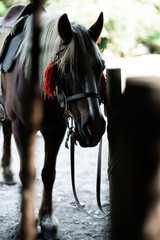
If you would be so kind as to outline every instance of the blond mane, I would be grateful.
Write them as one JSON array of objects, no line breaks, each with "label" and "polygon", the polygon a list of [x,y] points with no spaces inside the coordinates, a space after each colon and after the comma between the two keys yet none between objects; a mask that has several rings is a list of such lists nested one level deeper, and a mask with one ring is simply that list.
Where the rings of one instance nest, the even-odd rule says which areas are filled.
[{"label": "blond mane", "polygon": [[[77,77],[76,75],[80,66],[85,69],[88,64],[93,63],[101,58],[100,50],[97,45],[90,37],[87,29],[82,25],[73,21],[71,24],[73,33],[72,39],[64,53],[59,64],[59,68],[62,74],[65,69],[66,63],[70,62],[70,69],[75,80]],[[40,50],[41,48],[39,59],[39,73],[40,85],[43,90],[44,83],[44,74],[47,67],[50,62],[54,59],[57,52],[61,43],[61,39],[58,33],[57,26],[59,17],[54,17],[44,12],[41,16],[41,23],[40,46]],[[31,60],[31,47],[32,37],[31,33],[32,25],[32,16],[28,18],[25,27],[25,37],[18,52],[20,55],[20,63],[24,68],[25,77],[29,79],[30,78]]]}]

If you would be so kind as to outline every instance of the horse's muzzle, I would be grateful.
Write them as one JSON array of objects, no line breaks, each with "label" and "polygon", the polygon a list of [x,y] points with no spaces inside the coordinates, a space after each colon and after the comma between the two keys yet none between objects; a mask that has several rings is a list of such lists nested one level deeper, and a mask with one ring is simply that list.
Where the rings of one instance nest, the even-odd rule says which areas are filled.
[{"label": "horse's muzzle", "polygon": [[105,131],[106,123],[103,117],[99,120],[99,121],[97,125],[93,125],[91,120],[89,120],[85,122],[82,124],[75,122],[75,131],[76,139],[79,143],[81,147],[93,147],[97,145],[101,139]]}]

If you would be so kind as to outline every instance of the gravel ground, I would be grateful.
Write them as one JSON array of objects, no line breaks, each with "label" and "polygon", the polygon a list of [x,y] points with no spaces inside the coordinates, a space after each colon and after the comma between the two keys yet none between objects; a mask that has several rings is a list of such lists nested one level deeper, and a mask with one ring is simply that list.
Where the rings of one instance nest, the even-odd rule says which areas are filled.
[{"label": "gravel ground", "polygon": [[[97,220],[90,218],[79,210],[75,204],[71,188],[70,173],[69,150],[65,149],[64,142],[63,142],[58,156],[56,169],[57,171],[53,194],[53,202],[55,214],[59,221],[60,226],[59,227],[58,239],[63,240],[89,240],[93,239],[98,240],[109,240],[109,219]],[[0,169],[0,197],[1,201],[0,214],[0,240],[18,240],[18,234],[20,218],[20,194],[21,184],[18,176],[19,170],[19,158],[13,138],[12,141],[13,170],[15,174],[16,185],[8,186],[4,184],[2,176],[2,169]],[[96,168],[98,148],[97,147],[89,149],[82,149],[79,145],[76,148],[76,177],[77,191],[81,202],[89,212],[91,212],[97,216],[99,212],[96,206],[95,194],[96,182]],[[39,132],[36,137],[35,160],[35,165],[37,170],[37,174],[35,182],[36,195],[35,198],[35,214],[37,217],[39,207],[41,200],[42,184],[40,175],[43,164],[44,153],[42,149],[44,144],[43,139]],[[107,137],[105,133],[103,144],[103,154],[102,177],[102,192],[101,196],[102,200],[102,205],[109,214],[109,189],[107,177],[107,164],[108,152]],[[2,144],[3,138],[1,125],[0,127],[0,156],[2,153]]]}]

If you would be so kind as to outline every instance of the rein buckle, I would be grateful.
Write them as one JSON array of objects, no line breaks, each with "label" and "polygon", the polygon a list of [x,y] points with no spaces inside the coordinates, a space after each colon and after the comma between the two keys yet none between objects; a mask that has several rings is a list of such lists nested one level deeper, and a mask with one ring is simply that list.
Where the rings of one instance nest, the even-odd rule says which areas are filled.
[{"label": "rein buckle", "polygon": [[69,139],[71,136],[73,140],[74,138],[74,144],[77,145],[76,140],[75,128],[73,123],[73,119],[72,116],[68,115],[70,116],[67,116],[66,120],[66,124],[68,129],[67,136],[65,142],[65,148],[69,149],[69,144],[68,146]]}]

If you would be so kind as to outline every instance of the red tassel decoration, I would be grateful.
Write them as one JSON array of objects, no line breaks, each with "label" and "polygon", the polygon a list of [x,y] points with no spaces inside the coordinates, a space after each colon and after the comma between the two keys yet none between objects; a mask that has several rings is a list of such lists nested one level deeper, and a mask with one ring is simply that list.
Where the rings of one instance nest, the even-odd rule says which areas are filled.
[{"label": "red tassel decoration", "polygon": [[44,89],[45,101],[46,99],[47,94],[49,99],[49,97],[52,97],[53,100],[53,96],[56,94],[56,90],[55,90],[57,82],[57,68],[55,66],[56,59],[52,61],[51,62],[46,69],[45,74],[45,80],[44,87],[43,91]]},{"label": "red tassel decoration", "polygon": [[101,81],[100,85],[101,83],[100,88],[100,94],[102,101],[103,104],[104,102],[104,101],[106,98],[107,93],[106,84],[106,77],[104,73],[101,75]]}]

